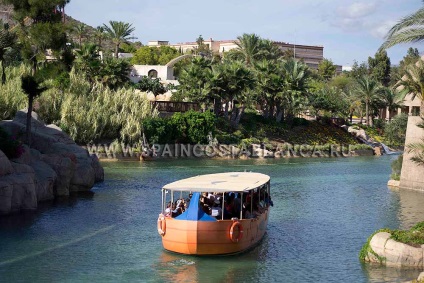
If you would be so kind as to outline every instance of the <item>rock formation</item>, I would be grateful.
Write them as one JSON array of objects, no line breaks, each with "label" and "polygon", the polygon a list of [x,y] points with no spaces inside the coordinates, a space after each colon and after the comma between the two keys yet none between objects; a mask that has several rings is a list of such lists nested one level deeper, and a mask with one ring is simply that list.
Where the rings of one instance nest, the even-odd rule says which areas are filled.
[{"label": "rock formation", "polygon": [[390,238],[391,234],[387,232],[379,232],[373,236],[370,242],[370,250],[365,260],[372,262],[381,262],[391,266],[414,267],[420,268],[424,268],[424,245],[419,246],[415,247],[402,243],[396,241]]},{"label": "rock formation", "polygon": [[[87,191],[91,189],[95,182],[104,181],[104,172],[96,155],[90,156],[87,150],[80,147],[66,134],[54,125],[46,125],[38,119],[37,115],[33,112],[32,127],[32,140],[31,149],[24,144],[24,153],[18,158],[9,160],[1,150],[0,153],[0,214],[7,214],[23,210],[35,210],[39,201],[51,200],[56,197],[65,197],[72,193]],[[18,136],[25,132],[26,115],[25,111],[19,111],[13,121],[1,121],[0,126],[11,135]]]}]

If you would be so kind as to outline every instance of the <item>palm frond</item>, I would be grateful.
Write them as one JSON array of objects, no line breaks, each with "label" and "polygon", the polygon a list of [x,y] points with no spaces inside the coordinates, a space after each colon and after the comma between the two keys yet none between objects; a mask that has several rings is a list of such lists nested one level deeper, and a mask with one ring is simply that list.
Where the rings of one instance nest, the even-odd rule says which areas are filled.
[{"label": "palm frond", "polygon": [[384,42],[380,48],[380,50],[383,50],[391,47],[398,44],[402,43],[406,43],[413,42],[413,43],[420,42],[424,40],[424,26],[419,26],[421,27],[417,27],[400,30],[389,37],[388,36],[385,42]]}]

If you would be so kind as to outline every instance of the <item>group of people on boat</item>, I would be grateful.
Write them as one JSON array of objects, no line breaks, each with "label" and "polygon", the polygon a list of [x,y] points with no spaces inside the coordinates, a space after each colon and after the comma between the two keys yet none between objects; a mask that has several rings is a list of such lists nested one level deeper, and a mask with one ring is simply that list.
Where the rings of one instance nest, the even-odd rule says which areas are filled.
[{"label": "group of people on boat", "polygon": [[[248,219],[257,217],[265,211],[269,206],[273,206],[273,202],[267,192],[265,187],[264,187],[250,193],[237,193],[233,192],[225,193],[203,192],[200,197],[199,207],[207,214],[219,220],[224,219],[231,219],[234,217],[242,219]],[[173,202],[168,202],[165,212],[165,216],[172,217],[177,217],[189,208],[192,193],[190,193],[188,198],[180,198]]]}]

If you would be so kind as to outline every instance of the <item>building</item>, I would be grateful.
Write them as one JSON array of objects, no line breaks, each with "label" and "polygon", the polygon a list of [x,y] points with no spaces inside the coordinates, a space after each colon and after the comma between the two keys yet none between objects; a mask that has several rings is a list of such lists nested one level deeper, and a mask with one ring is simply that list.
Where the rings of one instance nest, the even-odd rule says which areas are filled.
[{"label": "building", "polygon": [[[296,44],[274,41],[274,42],[283,52],[291,50],[293,53],[295,58],[302,60],[310,67],[317,70],[319,64],[323,59],[323,46],[316,46]],[[211,38],[203,41],[203,44],[207,46],[212,52],[217,53],[221,53],[229,51],[238,47],[235,40],[214,40]],[[183,43],[171,44],[167,41],[161,41],[157,40],[155,41],[149,41],[147,45],[152,47],[156,46],[160,46],[167,45],[172,47],[178,50],[184,54],[185,53],[196,50],[198,46],[197,42],[187,42]]]}]

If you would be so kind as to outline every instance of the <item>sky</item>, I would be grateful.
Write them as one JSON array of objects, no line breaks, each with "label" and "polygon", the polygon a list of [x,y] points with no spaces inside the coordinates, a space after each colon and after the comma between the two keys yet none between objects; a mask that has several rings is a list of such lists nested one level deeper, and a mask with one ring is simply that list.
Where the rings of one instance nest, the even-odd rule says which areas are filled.
[{"label": "sky", "polygon": [[[134,36],[145,45],[150,40],[165,40],[174,43],[193,41],[201,35],[204,39],[225,40],[233,40],[244,33],[254,33],[263,38],[297,44],[324,46],[324,57],[331,60],[337,65],[351,66],[355,60],[360,63],[368,60],[368,56],[374,56],[377,50],[383,42],[385,34],[398,20],[420,9],[424,3],[420,0],[370,0],[366,1],[336,0],[217,0],[210,1],[173,0],[71,0],[66,7],[66,14],[93,27],[109,23],[110,20],[127,22],[135,26]],[[424,53],[424,44],[404,44],[387,49],[392,65],[398,64],[411,46]]]}]

